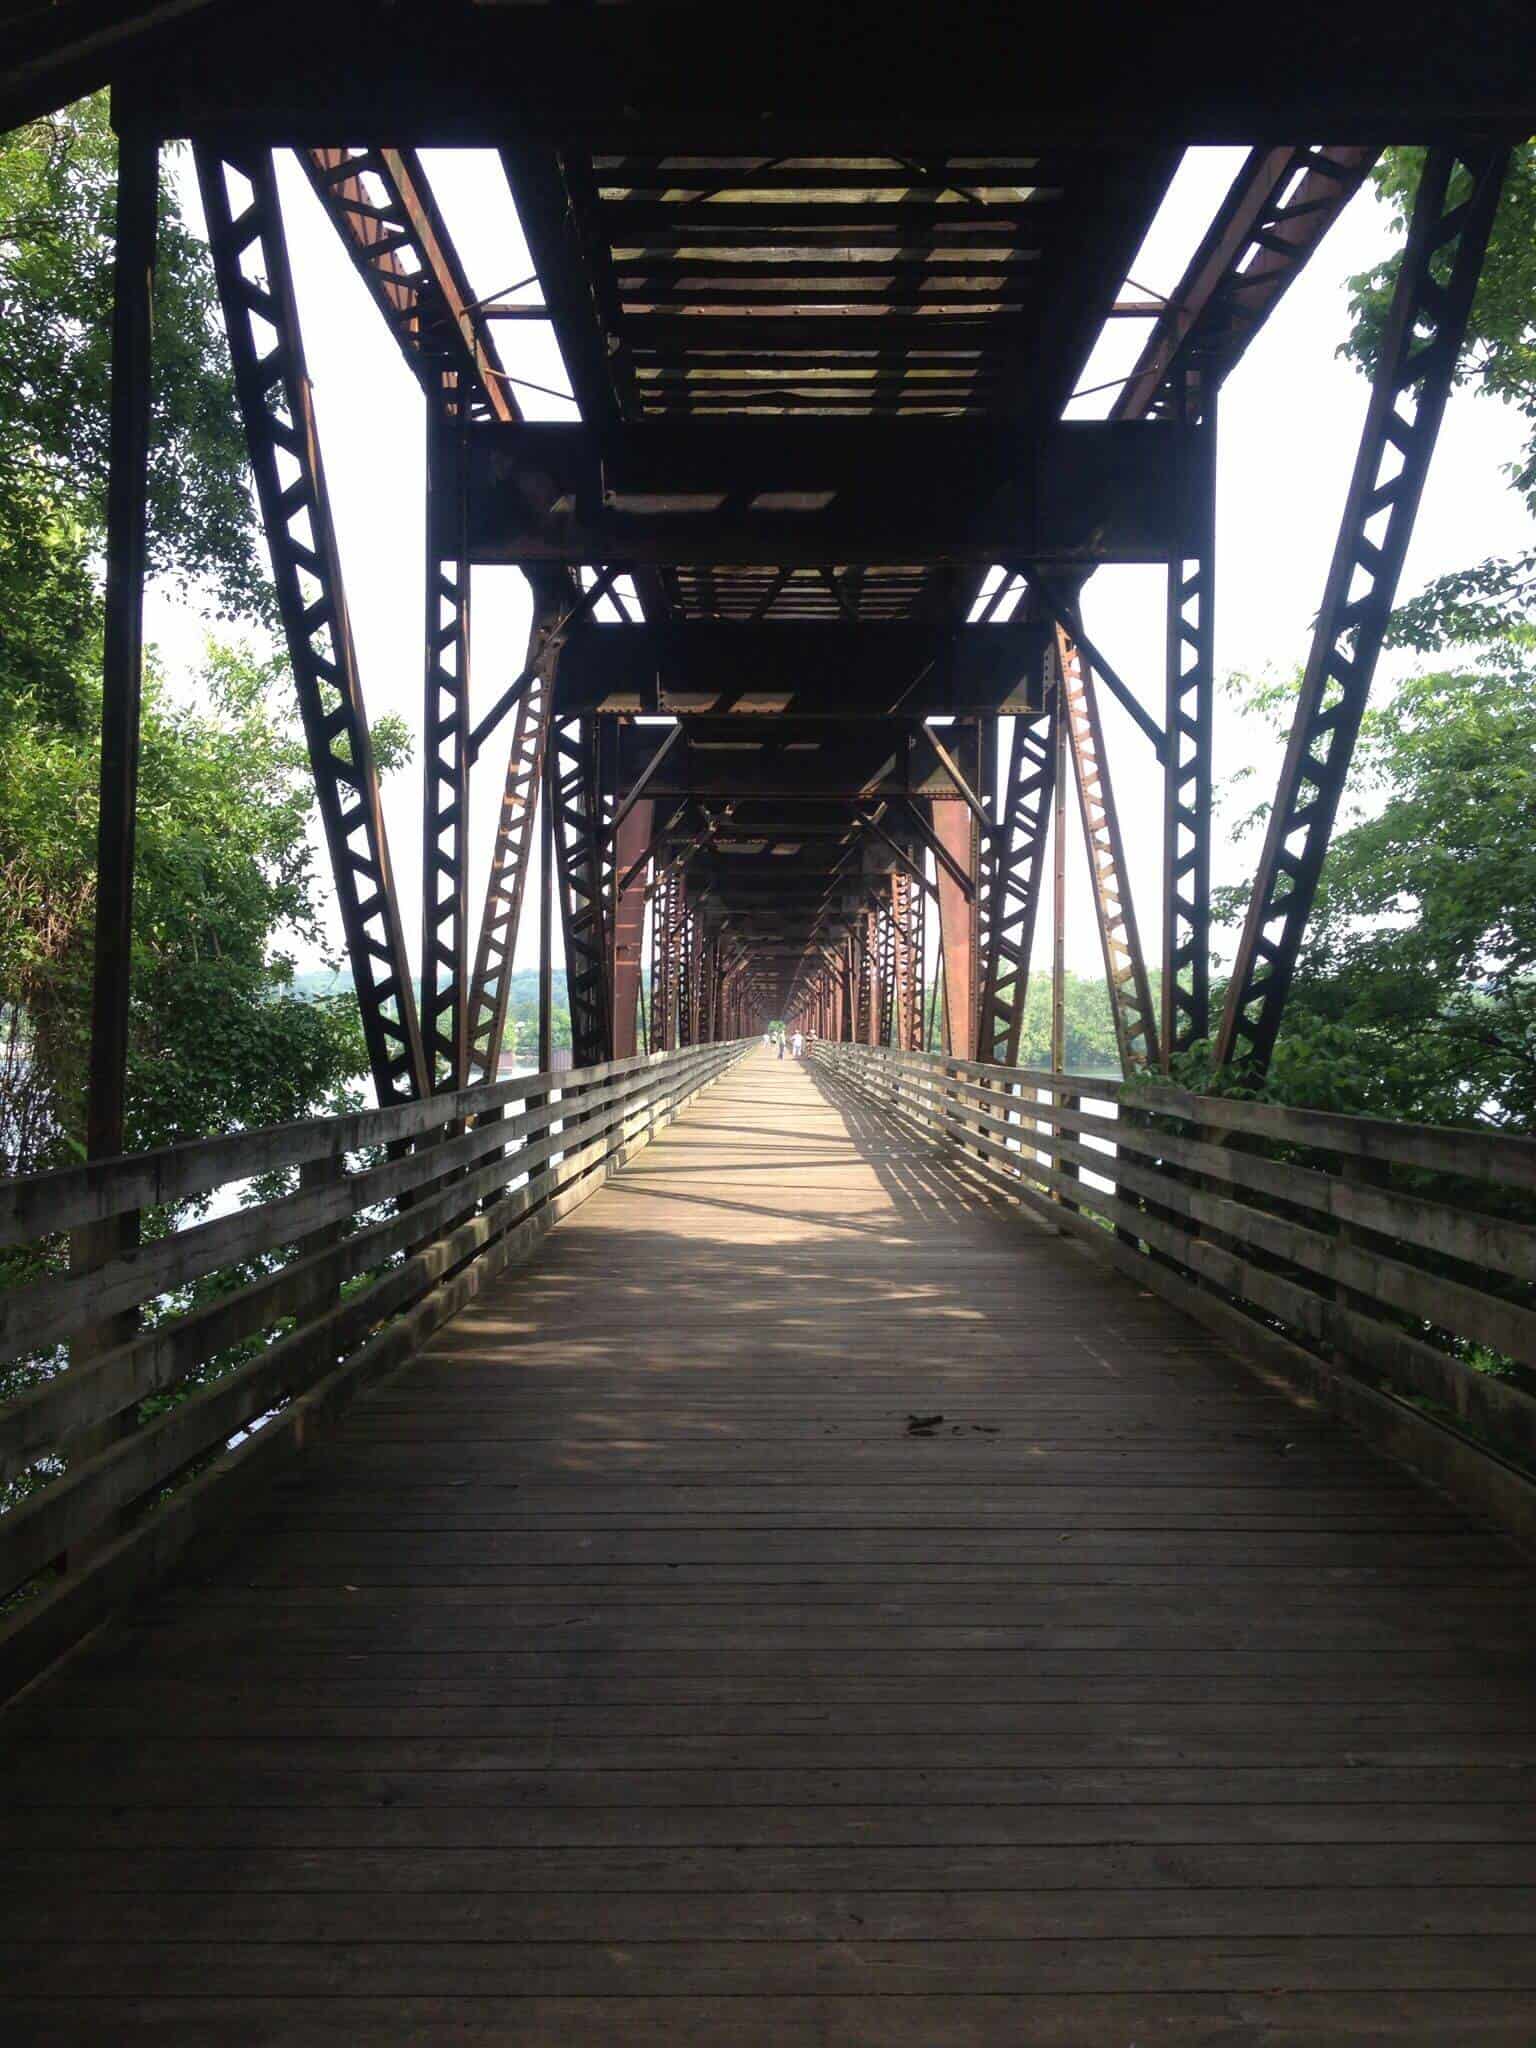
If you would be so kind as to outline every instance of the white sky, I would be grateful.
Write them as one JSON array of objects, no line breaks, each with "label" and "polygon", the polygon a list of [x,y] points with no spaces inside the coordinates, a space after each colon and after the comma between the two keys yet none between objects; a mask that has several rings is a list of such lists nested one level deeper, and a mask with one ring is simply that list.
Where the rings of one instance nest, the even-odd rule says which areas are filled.
[{"label": "white sky", "polygon": [[[1219,436],[1216,643],[1217,681],[1232,671],[1288,670],[1304,659],[1366,406],[1366,381],[1335,354],[1348,329],[1347,278],[1379,261],[1392,245],[1387,214],[1367,189],[1351,204],[1223,389]],[[424,401],[302,174],[285,155],[281,185],[307,354],[368,714],[396,713],[421,732]],[[1404,598],[1437,575],[1532,544],[1532,523],[1502,473],[1521,443],[1519,420],[1495,401],[1460,392],[1447,412],[1400,590]],[[485,152],[425,152],[426,165],[477,295],[491,296],[532,271],[497,158]],[[1107,748],[1125,834],[1133,893],[1148,960],[1158,958],[1162,783],[1144,737],[1106,691],[1100,690]],[[1085,630],[1161,719],[1164,572],[1144,567],[1099,570],[1083,593]],[[1238,149],[1190,151],[1131,273],[1140,288],[1169,293],[1244,154]],[[1230,825],[1273,791],[1280,746],[1218,694],[1215,773],[1227,813],[1215,836],[1214,878],[1218,886],[1250,876],[1257,844],[1233,844]],[[471,665],[473,705],[482,710],[521,668],[528,622],[527,590],[515,569],[474,572]],[[420,759],[385,786],[387,825],[407,935],[415,953],[420,915]],[[493,740],[475,771],[471,797],[471,917],[478,918],[505,760]],[[196,612],[163,588],[150,591],[146,629],[174,674],[187,673],[207,631]],[[537,384],[568,389],[558,351],[544,322],[501,323],[497,337],[510,371]],[[1078,824],[1072,817],[1067,964],[1082,973],[1102,972]],[[1114,321],[1079,382],[1091,386],[1129,369],[1145,332],[1143,322]],[[531,875],[516,965],[537,961],[536,872]],[[528,418],[576,418],[574,405],[521,389],[518,398]],[[169,165],[190,219],[200,218],[188,157]],[[1071,409],[1089,416],[1108,408],[1108,393]],[[1046,920],[1041,920],[1035,966],[1047,956]],[[1380,676],[1401,672],[1402,657],[1386,657]]]}]

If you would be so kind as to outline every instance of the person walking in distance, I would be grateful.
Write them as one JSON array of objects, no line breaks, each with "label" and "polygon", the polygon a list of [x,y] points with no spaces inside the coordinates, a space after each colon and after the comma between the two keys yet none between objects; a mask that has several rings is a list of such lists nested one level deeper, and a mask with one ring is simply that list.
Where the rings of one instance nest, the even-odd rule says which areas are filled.
[{"label": "person walking in distance", "polygon": [[805,1043],[802,1031],[797,1028],[793,1034],[791,1045],[791,1051],[794,1058],[799,1059],[803,1056]]}]

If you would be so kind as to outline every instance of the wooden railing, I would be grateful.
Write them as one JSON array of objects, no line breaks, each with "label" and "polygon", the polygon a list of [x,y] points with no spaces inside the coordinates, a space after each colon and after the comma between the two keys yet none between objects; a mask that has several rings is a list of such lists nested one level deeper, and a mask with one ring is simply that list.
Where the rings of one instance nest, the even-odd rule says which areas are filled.
[{"label": "wooden railing", "polygon": [[1536,1536],[1536,1140],[1491,1132],[1411,1125],[1200,1095],[1152,1082],[1121,1083],[823,1041],[813,1055],[839,1082],[943,1144],[947,1157],[1131,1273],[1382,1441],[1397,1455],[1531,1540]]},{"label": "wooden railing", "polygon": [[[10,1246],[11,1286],[0,1290],[0,1384],[13,1383],[0,1423],[0,1698],[42,1668],[129,1592],[163,1573],[193,1541],[229,1517],[240,1495],[362,1387],[405,1362],[427,1338],[746,1050],[740,1043],[703,1046],[556,1074],[536,1074],[391,1108],[247,1132],[0,1183],[0,1245]],[[141,1243],[85,1273],[64,1271],[69,1233],[100,1235],[117,1218],[143,1222]]]}]

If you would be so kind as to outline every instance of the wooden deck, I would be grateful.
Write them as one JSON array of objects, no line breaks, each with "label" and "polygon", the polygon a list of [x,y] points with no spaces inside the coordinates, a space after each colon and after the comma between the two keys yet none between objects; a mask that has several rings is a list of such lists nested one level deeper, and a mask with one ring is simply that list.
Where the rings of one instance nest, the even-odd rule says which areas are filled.
[{"label": "wooden deck", "polygon": [[1053,1234],[1004,1213],[799,1067],[754,1054],[306,1461],[222,1564],[115,1627],[9,1725],[0,1850],[6,2043],[547,2043],[569,2048],[960,2048],[1362,2041],[1529,2044],[1536,2035],[1536,1750],[1529,1567],[1494,1538],[1236,1365],[1199,1331]]}]

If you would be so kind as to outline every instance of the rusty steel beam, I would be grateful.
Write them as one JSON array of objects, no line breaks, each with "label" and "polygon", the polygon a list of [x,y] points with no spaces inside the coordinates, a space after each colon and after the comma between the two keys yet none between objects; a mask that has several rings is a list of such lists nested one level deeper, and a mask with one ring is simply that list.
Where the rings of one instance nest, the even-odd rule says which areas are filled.
[{"label": "rusty steel beam", "polygon": [[1190,388],[1198,395],[1193,416],[1198,417],[1368,174],[1379,150],[1374,146],[1318,146],[1257,149],[1250,154],[1146,342],[1136,366],[1115,399],[1110,416],[1121,421],[1156,416],[1188,419]]},{"label": "rusty steel beam", "polygon": [[669,868],[659,873],[651,893],[651,990],[648,1050],[653,1052],[676,1049],[675,989],[671,964],[672,930],[678,881],[674,872]]},{"label": "rusty steel beam", "polygon": [[1121,1069],[1127,1076],[1158,1064],[1158,1041],[1152,998],[1133,908],[1129,877],[1093,682],[1074,642],[1064,630],[1058,629],[1057,655],[1061,707],[1071,751]]},{"label": "rusty steel beam", "polygon": [[[391,870],[372,752],[320,451],[270,152],[256,148],[221,151],[199,144],[196,163],[240,404],[351,965],[378,1099],[382,1106],[425,1093],[427,1078],[414,991]],[[252,196],[236,215],[225,172],[246,180]],[[276,337],[269,345],[256,339],[253,318]]]},{"label": "rusty steel beam", "polygon": [[[955,1058],[970,1059],[976,1057],[976,1031],[979,1006],[980,872],[981,819],[969,803],[931,802],[929,824],[942,853],[938,866],[939,915],[945,972],[945,1013],[947,1021],[947,1049]],[[970,752],[975,753],[975,740],[971,734]],[[970,783],[961,767],[961,781]]]},{"label": "rusty steel beam", "polygon": [[1264,1072],[1273,1053],[1437,435],[1454,376],[1509,156],[1503,148],[1432,149],[1425,160],[1356,462],[1216,1045],[1217,1060],[1252,1075]]},{"label": "rusty steel beam", "polygon": [[926,937],[925,893],[905,872],[891,874],[891,915],[893,932],[894,1017],[893,1022],[893,1042],[901,1051],[921,1051],[923,981]]},{"label": "rusty steel beam", "polygon": [[995,1064],[1015,1065],[1018,1061],[1034,934],[1040,900],[1055,781],[1057,696],[1054,686],[1046,710],[1014,722],[1008,775],[994,861],[978,1057]]},{"label": "rusty steel beam", "polygon": [[435,488],[434,454],[439,442],[429,433],[428,452],[425,653],[423,745],[421,1024],[430,1088],[454,1091],[467,1085],[469,1062],[468,944],[469,654],[471,577],[456,507]]},{"label": "rusty steel beam", "polygon": [[611,1039],[607,934],[597,722],[589,718],[565,719],[556,715],[550,726],[546,796],[552,803],[556,864],[560,890],[574,1065],[594,1065],[608,1058]]},{"label": "rusty steel beam", "polygon": [[637,1007],[640,995],[646,897],[643,875],[653,829],[653,803],[642,798],[632,803],[617,823],[615,835],[615,860],[620,880],[639,863],[642,872],[625,887],[617,887],[613,913],[613,1058],[630,1058],[637,1050]]},{"label": "rusty steel beam", "polygon": [[488,322],[477,305],[415,150],[380,148],[308,148],[297,153],[321,203],[431,405],[437,406],[446,380],[459,389],[470,416],[512,422],[521,417]]}]

